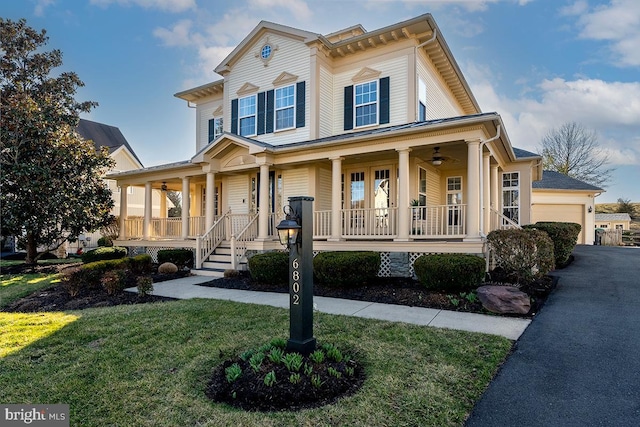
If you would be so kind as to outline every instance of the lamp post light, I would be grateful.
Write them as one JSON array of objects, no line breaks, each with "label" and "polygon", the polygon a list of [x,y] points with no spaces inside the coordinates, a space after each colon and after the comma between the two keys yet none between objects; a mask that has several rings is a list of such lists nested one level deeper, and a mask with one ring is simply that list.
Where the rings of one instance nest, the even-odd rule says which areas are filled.
[{"label": "lamp post light", "polygon": [[285,210],[286,218],[276,226],[281,243],[289,248],[289,280],[290,302],[290,337],[287,344],[287,350],[308,354],[314,351],[316,347],[316,340],[313,334],[313,215],[312,207],[313,197],[303,196],[296,197],[289,197],[289,210]]}]

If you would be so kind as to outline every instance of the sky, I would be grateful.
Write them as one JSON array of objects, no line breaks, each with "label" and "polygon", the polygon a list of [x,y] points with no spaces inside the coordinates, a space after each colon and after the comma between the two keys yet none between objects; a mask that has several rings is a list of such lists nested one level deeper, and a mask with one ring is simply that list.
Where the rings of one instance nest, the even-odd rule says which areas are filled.
[{"label": "sky", "polygon": [[566,122],[575,122],[596,133],[600,145],[608,155],[613,177],[596,203],[615,202],[619,197],[640,203],[640,0],[451,0],[434,1],[348,0],[11,0],[0,4],[0,16],[6,19],[26,19],[28,25],[38,30],[46,29],[49,40],[46,50],[61,49],[64,63],[59,71],[75,71],[85,84],[75,96],[78,101],[94,100],[100,105],[83,118],[119,127],[145,167],[189,159],[195,152],[195,112],[186,102],[172,96],[177,93],[221,78],[212,71],[262,19],[325,35],[359,23],[369,31],[431,12],[483,111],[500,113],[513,146],[539,153],[543,137]]}]

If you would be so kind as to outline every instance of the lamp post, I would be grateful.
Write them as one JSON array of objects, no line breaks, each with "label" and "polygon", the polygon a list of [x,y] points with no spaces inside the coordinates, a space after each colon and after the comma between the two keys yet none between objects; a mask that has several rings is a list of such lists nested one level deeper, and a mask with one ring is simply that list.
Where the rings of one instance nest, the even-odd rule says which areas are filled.
[{"label": "lamp post", "polygon": [[286,218],[276,226],[281,243],[289,248],[289,280],[290,302],[290,337],[287,344],[287,350],[308,354],[314,351],[316,347],[316,340],[313,334],[313,215],[312,207],[313,197],[303,196],[289,197],[289,212],[285,210]]}]

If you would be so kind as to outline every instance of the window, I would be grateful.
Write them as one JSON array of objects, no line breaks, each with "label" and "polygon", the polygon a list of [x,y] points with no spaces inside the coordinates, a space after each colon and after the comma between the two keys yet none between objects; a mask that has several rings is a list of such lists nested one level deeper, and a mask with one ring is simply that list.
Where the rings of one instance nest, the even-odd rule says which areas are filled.
[{"label": "window", "polygon": [[427,202],[427,172],[425,168],[419,167],[418,196],[419,206],[426,206]]},{"label": "window", "polygon": [[519,172],[512,172],[508,173],[503,173],[502,178],[502,201],[503,215],[506,217],[519,224]]},{"label": "window", "polygon": [[378,94],[378,81],[374,81],[355,86],[355,126],[360,127],[375,124],[377,124]]},{"label": "window", "polygon": [[256,135],[256,95],[251,96],[239,99],[239,108],[238,112],[239,122],[239,135],[244,136]]},{"label": "window", "polygon": [[275,89],[275,130],[280,130],[294,128],[295,124],[295,86],[291,85],[286,87]]},{"label": "window", "polygon": [[462,207],[460,206],[463,202],[462,197],[462,177],[459,176],[455,177],[448,177],[447,180],[448,225],[454,227],[458,227],[462,226],[462,216],[461,211]]},{"label": "window", "polygon": [[616,224],[615,227],[616,230],[623,230],[623,225],[619,224]]},{"label": "window", "polygon": [[208,142],[212,141],[222,134],[223,130],[223,118],[214,118],[209,120],[208,125]]},{"label": "window", "polygon": [[425,82],[421,79],[419,79],[418,88],[418,101],[419,99],[418,108],[418,121],[426,121],[426,107],[427,101],[426,99],[427,95],[427,91]]},{"label": "window", "polygon": [[351,174],[351,183],[350,187],[351,201],[350,208],[355,209],[364,208],[365,198],[364,172],[356,172]]}]

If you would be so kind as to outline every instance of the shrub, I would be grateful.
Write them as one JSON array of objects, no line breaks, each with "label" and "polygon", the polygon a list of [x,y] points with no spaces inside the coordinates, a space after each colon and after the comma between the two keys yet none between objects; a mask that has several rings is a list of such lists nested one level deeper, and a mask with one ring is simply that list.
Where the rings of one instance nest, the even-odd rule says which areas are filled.
[{"label": "shrub", "polygon": [[581,229],[581,225],[576,223],[558,222],[538,222],[535,224],[522,227],[530,230],[531,228],[543,231],[552,239],[555,258],[555,268],[564,267],[568,261],[571,254],[577,243],[577,239]]},{"label": "shrub", "polygon": [[178,271],[178,267],[174,264],[169,262],[166,262],[158,266],[158,273],[163,274],[172,274],[177,272]]},{"label": "shrub", "polygon": [[487,237],[489,249],[495,261],[496,267],[502,269],[508,280],[518,283],[529,283],[535,279],[546,275],[554,266],[554,252],[553,243],[547,234],[539,230],[533,229],[512,229],[508,230],[493,230]]},{"label": "shrub", "polygon": [[152,293],[153,291],[153,281],[151,277],[147,276],[142,276],[137,278],[136,283],[137,288],[139,296],[144,297]]},{"label": "shrub", "polygon": [[113,241],[108,237],[104,237],[104,236],[99,238],[97,243],[99,247],[112,247],[113,245]]},{"label": "shrub", "polygon": [[129,258],[128,259],[130,268],[135,275],[140,275],[151,274],[153,265],[152,257],[147,254],[142,254]]},{"label": "shrub", "polygon": [[289,275],[289,252],[274,251],[257,254],[251,257],[248,261],[249,272],[253,280],[260,282],[272,284],[287,284]]},{"label": "shrub", "polygon": [[121,269],[116,270],[110,270],[105,272],[102,276],[100,280],[103,287],[109,295],[113,295],[121,292],[128,287],[131,282],[132,275],[129,270]]},{"label": "shrub", "polygon": [[476,289],[483,280],[485,273],[485,260],[479,256],[464,254],[430,254],[421,256],[415,260],[413,267],[418,280],[428,289],[439,290],[450,292],[465,292]]},{"label": "shrub", "polygon": [[381,260],[379,252],[367,251],[359,252],[321,252],[315,257],[313,262],[314,268],[314,276],[318,283],[330,286],[341,287],[339,286],[356,287],[362,285],[376,278],[380,267]]},{"label": "shrub", "polygon": [[179,269],[183,269],[184,267],[193,268],[194,262],[194,257],[192,249],[168,249],[164,250],[158,250],[158,263],[162,264],[166,262],[170,262],[176,265]]},{"label": "shrub", "polygon": [[123,258],[127,256],[127,249],[123,247],[118,247],[114,246],[112,247],[100,247],[82,254],[81,259],[85,264],[97,261],[106,260],[111,260]]}]

